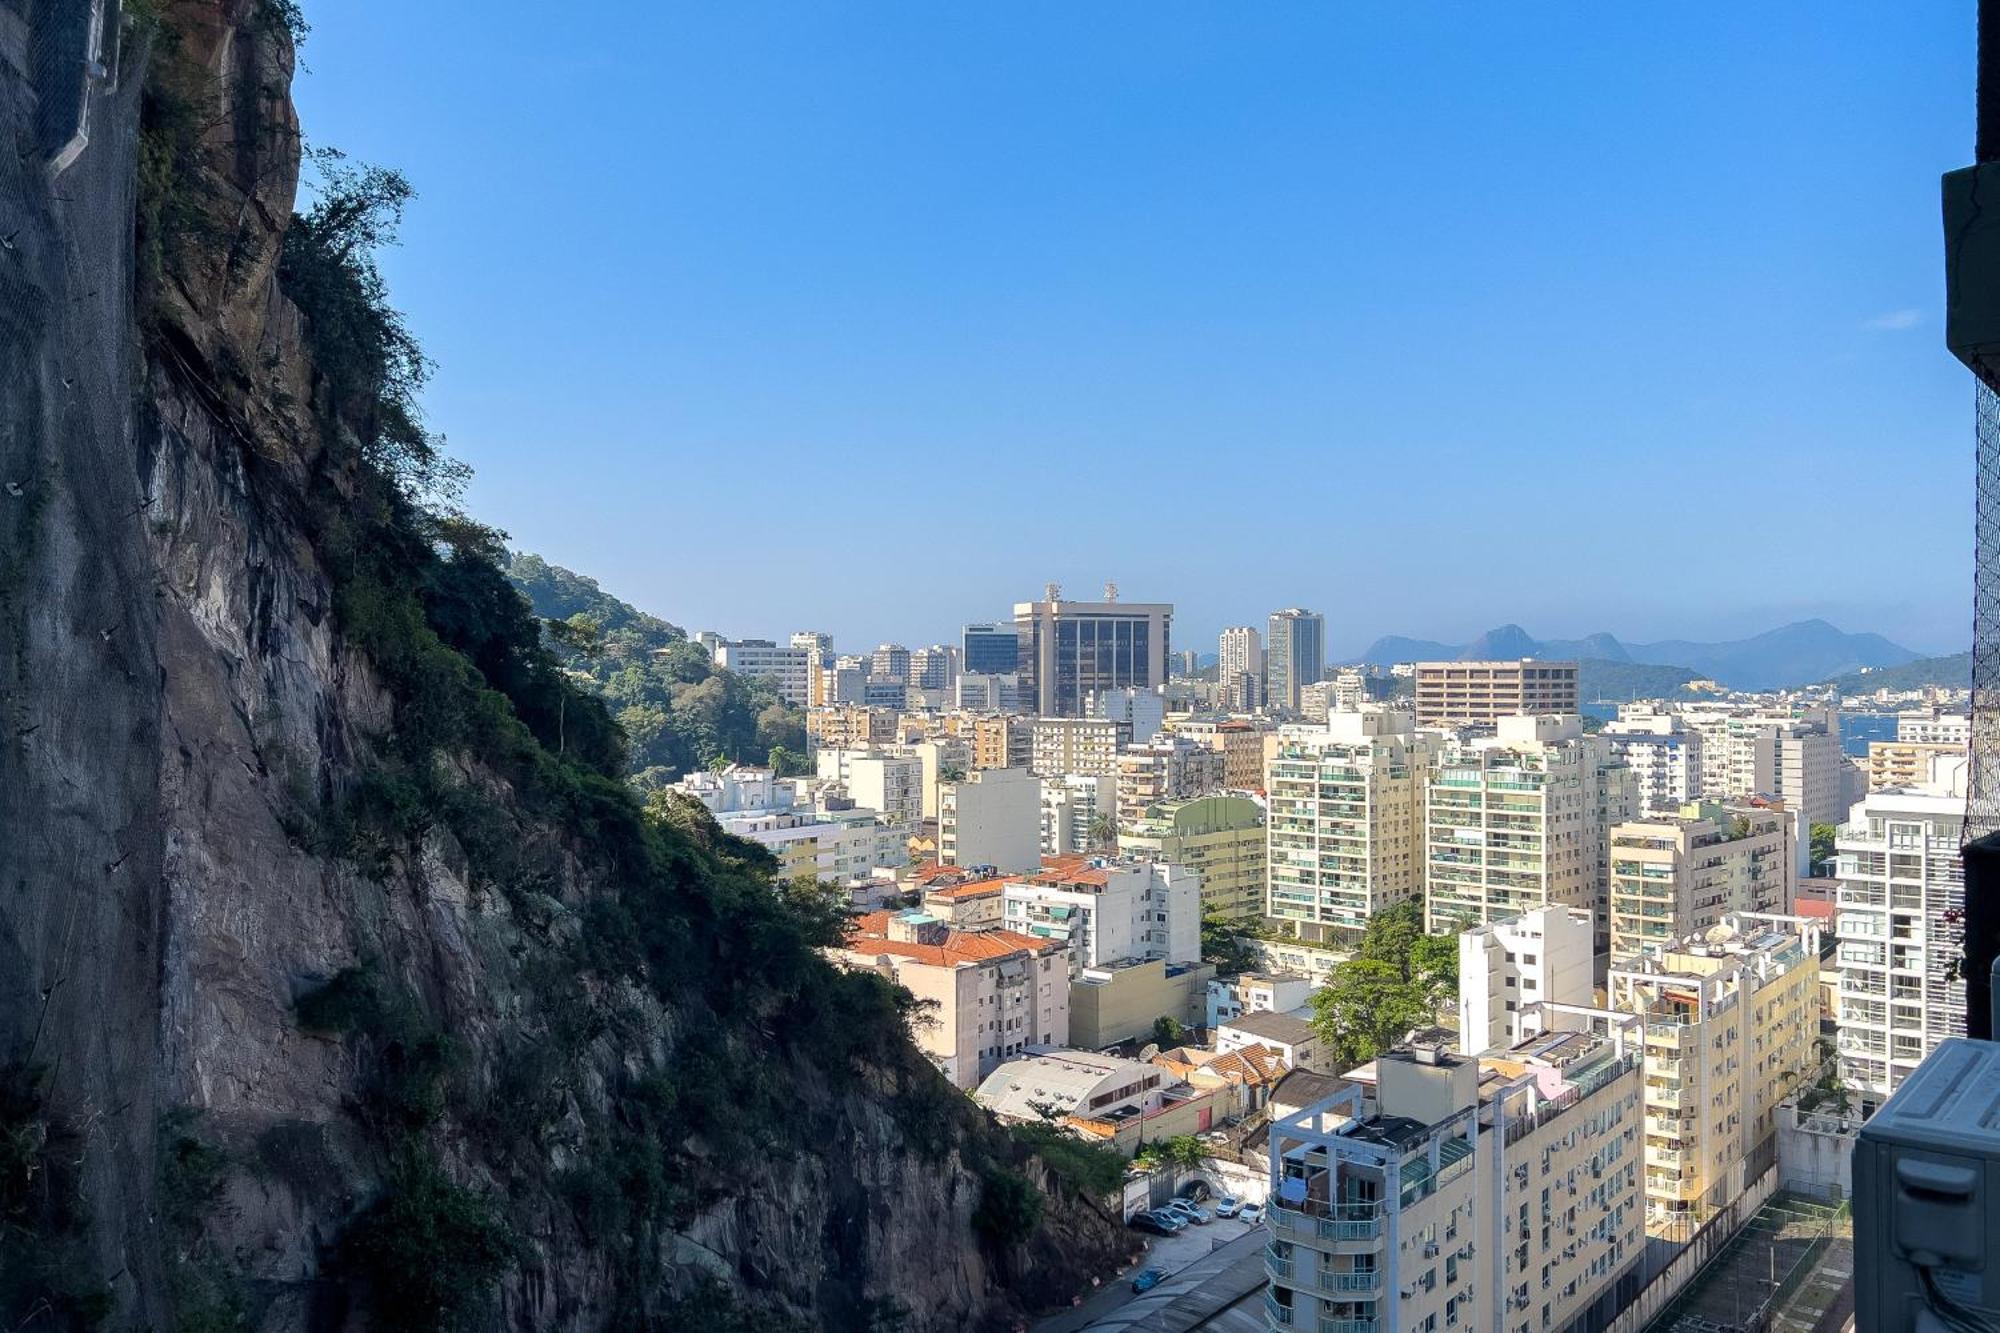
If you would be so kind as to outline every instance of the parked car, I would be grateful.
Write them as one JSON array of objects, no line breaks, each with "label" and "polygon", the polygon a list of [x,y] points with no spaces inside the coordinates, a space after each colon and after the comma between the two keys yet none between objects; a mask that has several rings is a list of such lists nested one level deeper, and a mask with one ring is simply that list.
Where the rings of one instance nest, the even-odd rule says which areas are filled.
[{"label": "parked car", "polygon": [[1197,1202],[1204,1201],[1210,1197],[1211,1191],[1208,1182],[1199,1178],[1185,1182],[1178,1192],[1180,1198]]},{"label": "parked car", "polygon": [[1183,1199],[1175,1199],[1165,1207],[1197,1225],[1205,1225],[1213,1220],[1213,1214],[1193,1202]]},{"label": "parked car", "polygon": [[1239,1211],[1238,1216],[1242,1222],[1253,1225],[1260,1224],[1264,1215],[1263,1205],[1252,1202],[1243,1205]]},{"label": "parked car", "polygon": [[1148,1266],[1133,1277],[1131,1286],[1134,1293],[1144,1293],[1156,1286],[1167,1276],[1163,1269]]},{"label": "parked car", "polygon": [[1133,1215],[1128,1222],[1129,1228],[1163,1237],[1175,1235],[1181,1227],[1163,1221],[1149,1212],[1140,1212]]},{"label": "parked car", "polygon": [[1170,1232],[1177,1233],[1184,1230],[1191,1224],[1191,1220],[1176,1210],[1168,1208],[1151,1209],[1149,1215],[1157,1221],[1170,1228]]},{"label": "parked car", "polygon": [[1240,1200],[1232,1195],[1225,1195],[1216,1205],[1215,1212],[1218,1217],[1226,1219],[1236,1217],[1243,1206]]}]

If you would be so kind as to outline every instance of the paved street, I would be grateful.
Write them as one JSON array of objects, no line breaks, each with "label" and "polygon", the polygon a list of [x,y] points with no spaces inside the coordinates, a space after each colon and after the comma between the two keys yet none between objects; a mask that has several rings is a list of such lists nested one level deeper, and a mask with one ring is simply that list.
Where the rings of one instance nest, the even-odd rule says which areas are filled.
[{"label": "paved street", "polygon": [[1145,1267],[1158,1266],[1172,1276],[1209,1255],[1216,1249],[1260,1229],[1247,1226],[1237,1219],[1217,1219],[1205,1226],[1192,1226],[1174,1237],[1150,1237],[1146,1257],[1114,1275],[1107,1275],[1103,1286],[1080,1306],[1034,1324],[1034,1333],[1073,1333],[1135,1299],[1130,1284],[1132,1276]]}]

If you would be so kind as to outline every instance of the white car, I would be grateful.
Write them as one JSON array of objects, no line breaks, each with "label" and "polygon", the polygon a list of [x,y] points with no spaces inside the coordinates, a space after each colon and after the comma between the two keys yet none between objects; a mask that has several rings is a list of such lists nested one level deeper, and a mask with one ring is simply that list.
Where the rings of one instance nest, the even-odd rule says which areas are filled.
[{"label": "white car", "polygon": [[1253,1202],[1244,1204],[1240,1209],[1237,1215],[1242,1222],[1253,1225],[1261,1223],[1264,1213],[1263,1205]]},{"label": "white car", "polygon": [[1224,1219],[1236,1217],[1243,1205],[1235,1196],[1225,1195],[1217,1204],[1215,1210],[1217,1216]]}]

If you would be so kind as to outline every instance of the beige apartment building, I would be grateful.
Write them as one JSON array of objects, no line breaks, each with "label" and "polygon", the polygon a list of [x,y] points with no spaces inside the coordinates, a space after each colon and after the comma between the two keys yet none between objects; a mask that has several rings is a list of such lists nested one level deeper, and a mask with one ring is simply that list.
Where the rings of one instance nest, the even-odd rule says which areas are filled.
[{"label": "beige apartment building", "polygon": [[1170,718],[1164,726],[1168,732],[1187,737],[1221,753],[1223,760],[1222,786],[1234,791],[1254,791],[1262,789],[1267,730],[1258,724],[1244,719],[1212,720],[1204,719]]},{"label": "beige apartment building", "polygon": [[809,709],[806,720],[808,733],[821,747],[838,749],[867,747],[892,743],[896,738],[897,712],[891,709],[871,708],[855,705],[835,705]]},{"label": "beige apartment building", "polygon": [[1386,1053],[1329,1097],[1271,1122],[1265,1327],[1273,1333],[1535,1333],[1603,1326],[1637,1294],[1644,1243],[1639,1175],[1640,1059],[1624,1037],[1560,1032],[1540,1035],[1483,1059],[1416,1044]]},{"label": "beige apartment building", "polygon": [[1899,740],[1870,742],[1867,756],[1867,790],[1871,793],[1923,784],[1931,779],[1934,762],[1962,759],[1968,750],[1965,744],[1944,741],[1908,742]]},{"label": "beige apartment building", "polygon": [[972,746],[972,767],[980,769],[1031,767],[1033,753],[1033,720],[1016,715],[975,716],[962,722],[960,734],[965,735]]},{"label": "beige apartment building", "polygon": [[1619,823],[1611,829],[1609,909],[1611,956],[1623,959],[1647,945],[1663,946],[1716,925],[1729,913],[1784,913],[1790,909],[1794,852],[1792,815],[1779,804],[1753,805],[1704,802],[1685,805],[1677,816],[1657,816]]},{"label": "beige apartment building", "polygon": [[962,931],[947,925],[920,911],[876,912],[859,917],[845,948],[834,951],[846,966],[876,971],[909,990],[919,1000],[937,1003],[936,1023],[915,1026],[912,1036],[957,1087],[969,1091],[1002,1063],[1030,1046],[1066,1046],[1070,1039],[1068,958],[1061,944],[1001,930]]},{"label": "beige apartment building", "polygon": [[1146,806],[1134,819],[1120,822],[1119,851],[1124,855],[1157,860],[1187,868],[1199,875],[1202,911],[1252,923],[1263,915],[1267,855],[1264,813],[1256,801],[1244,796],[1212,795]]},{"label": "beige apartment building", "polygon": [[1286,726],[1271,741],[1266,775],[1268,891],[1265,914],[1293,925],[1302,938],[1313,943],[1357,941],[1371,914],[1396,903],[1422,898],[1422,811],[1430,741],[1417,735],[1408,713],[1382,711],[1332,715],[1325,727]]},{"label": "beige apartment building", "polygon": [[1116,813],[1121,820],[1162,802],[1183,800],[1223,790],[1223,755],[1182,735],[1162,734],[1151,741],[1128,745],[1120,752],[1115,792]]},{"label": "beige apartment building", "polygon": [[1491,723],[1506,715],[1551,713],[1572,714],[1579,710],[1578,663],[1521,659],[1517,661],[1420,662],[1415,667],[1415,705],[1418,726],[1435,726]]},{"label": "beige apartment building", "polygon": [[1817,1068],[1819,928],[1804,919],[1743,914],[1726,916],[1720,925],[1671,946],[1614,962],[1608,976],[1609,1009],[1644,1020],[1645,1180],[1649,1233],[1683,1241],[1753,1179],[1752,1163],[1774,1133],[1777,1106]]},{"label": "beige apartment building", "polygon": [[1130,743],[1133,726],[1127,721],[1081,717],[1041,717],[1033,722],[1030,768],[1038,777],[1056,777],[1072,775],[1117,777],[1119,756],[1124,746]]}]

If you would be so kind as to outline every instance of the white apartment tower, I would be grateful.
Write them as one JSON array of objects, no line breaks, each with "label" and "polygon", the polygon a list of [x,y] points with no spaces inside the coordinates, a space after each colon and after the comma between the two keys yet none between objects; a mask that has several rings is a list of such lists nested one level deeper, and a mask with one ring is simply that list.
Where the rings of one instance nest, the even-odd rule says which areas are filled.
[{"label": "white apartment tower", "polygon": [[1870,1106],[1880,1105],[1945,1037],[1965,1034],[1965,984],[1955,974],[1962,947],[1963,870],[1959,854],[1964,796],[1939,783],[1871,793],[1855,806],[1837,836],[1838,1044],[1840,1076]]},{"label": "white apartment tower", "polygon": [[1423,802],[1430,741],[1417,735],[1408,713],[1385,711],[1333,714],[1325,727],[1287,726],[1272,738],[1266,760],[1268,893],[1266,915],[1293,925],[1302,938],[1315,942],[1357,941],[1371,914],[1396,903],[1422,898]]},{"label": "white apartment tower", "polygon": [[1718,924],[1727,913],[1785,913],[1791,909],[1794,855],[1793,816],[1781,807],[1692,802],[1677,813],[1621,822],[1611,829],[1609,904],[1610,953],[1615,960],[1635,953],[1646,945],[1665,945]]},{"label": "white apartment tower", "polygon": [[1583,1027],[1582,1019],[1557,1009],[1536,1013],[1526,1006],[1541,1004],[1587,1006],[1592,1002],[1595,934],[1591,913],[1574,907],[1552,906],[1462,932],[1458,937],[1460,1050],[1472,1056],[1512,1046],[1536,1031]]},{"label": "white apartment tower", "polygon": [[1254,627],[1239,626],[1225,629],[1220,636],[1218,680],[1226,684],[1244,675],[1262,679],[1264,658],[1261,634]]},{"label": "white apartment tower", "polygon": [[1451,743],[1438,757],[1427,782],[1424,851],[1428,930],[1439,933],[1510,918],[1550,904],[1596,911],[1606,839],[1606,810],[1600,795],[1607,765],[1598,738],[1585,735],[1574,714],[1499,717],[1496,736]]},{"label": "white apartment tower", "polygon": [[1302,689],[1320,680],[1324,666],[1324,617],[1319,613],[1295,607],[1272,613],[1268,621],[1268,634],[1265,661],[1265,699],[1271,708],[1295,715],[1300,710]]}]

